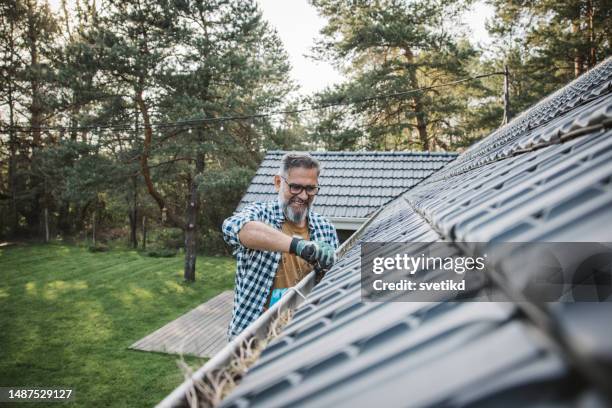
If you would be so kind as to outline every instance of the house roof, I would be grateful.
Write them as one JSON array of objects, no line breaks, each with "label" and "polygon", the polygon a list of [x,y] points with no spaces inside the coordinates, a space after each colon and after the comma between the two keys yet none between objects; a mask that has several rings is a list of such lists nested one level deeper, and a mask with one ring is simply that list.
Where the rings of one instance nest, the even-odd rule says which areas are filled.
[{"label": "house roof", "polygon": [[575,241],[612,242],[612,58],[537,104],[474,146],[418,186],[392,200],[349,240],[340,259],[306,298],[281,336],[269,345],[238,386],[222,403],[222,407],[280,406],[437,406],[492,405],[519,406],[543,404],[573,405],[580,401],[604,401],[612,379],[609,370],[612,302],[539,305],[529,299],[521,302],[506,288],[519,278],[512,271],[500,270],[503,283],[492,287],[509,301],[500,303],[438,303],[363,302],[360,291],[360,243],[365,242],[453,242],[458,252],[471,253],[485,250],[496,242]]},{"label": "house roof", "polygon": [[[311,154],[321,162],[322,168],[319,183],[322,187],[314,205],[314,210],[327,217],[350,217],[362,218],[368,216],[382,205],[418,183],[454,159],[458,155],[454,153],[415,152],[311,152]],[[272,176],[277,174],[281,159],[286,151],[269,151],[263,161],[240,203],[238,209],[250,202],[275,199],[276,195],[272,182]]]}]

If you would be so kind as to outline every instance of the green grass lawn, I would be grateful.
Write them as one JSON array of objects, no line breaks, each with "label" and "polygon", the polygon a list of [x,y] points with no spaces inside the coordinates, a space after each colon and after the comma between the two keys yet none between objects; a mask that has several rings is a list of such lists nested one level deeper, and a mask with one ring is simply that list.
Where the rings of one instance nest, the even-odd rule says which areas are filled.
[{"label": "green grass lawn", "polygon": [[[74,407],[135,407],[155,405],[182,381],[182,374],[176,363],[178,357],[164,354],[136,351],[126,349],[134,342],[221,292],[233,288],[234,260],[224,257],[198,257],[195,284],[185,284],[182,280],[183,258],[149,258],[134,251],[118,250],[102,253],[91,253],[86,248],[57,244],[29,245],[0,248],[0,386],[67,387],[75,390]],[[185,358],[192,367],[198,367],[206,360]]]}]

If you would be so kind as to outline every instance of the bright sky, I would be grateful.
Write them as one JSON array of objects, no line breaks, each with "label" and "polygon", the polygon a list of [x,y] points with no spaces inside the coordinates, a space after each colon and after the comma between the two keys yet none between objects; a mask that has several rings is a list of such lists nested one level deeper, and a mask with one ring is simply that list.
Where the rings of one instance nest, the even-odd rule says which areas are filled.
[{"label": "bright sky", "polygon": [[[293,78],[301,87],[301,94],[308,94],[321,90],[327,86],[341,81],[343,76],[329,64],[315,61],[306,57],[314,43],[319,31],[325,25],[325,19],[319,16],[314,7],[309,4],[307,0],[257,0],[263,11],[264,18],[277,30],[289,55],[293,70],[292,74]],[[490,39],[485,28],[485,20],[493,16],[493,8],[482,1],[478,1],[464,17],[464,21],[472,33],[471,39],[473,43],[487,44]]]}]

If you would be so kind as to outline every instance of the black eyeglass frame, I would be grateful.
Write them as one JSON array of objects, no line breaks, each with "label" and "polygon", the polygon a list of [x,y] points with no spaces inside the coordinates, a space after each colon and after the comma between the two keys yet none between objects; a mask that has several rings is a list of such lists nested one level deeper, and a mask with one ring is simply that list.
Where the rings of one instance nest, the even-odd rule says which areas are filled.
[{"label": "black eyeglass frame", "polygon": [[[285,177],[281,176],[280,176],[285,182],[289,187],[289,192],[293,195],[297,195],[301,194],[302,191],[306,191],[307,196],[313,196],[317,195],[320,191],[320,185],[313,186],[311,185],[306,186],[299,184],[293,183],[289,183],[287,179]],[[312,193],[309,193],[309,189],[313,189],[316,190]],[[299,188],[299,191],[295,190]],[[293,191],[298,191],[296,192]]]}]

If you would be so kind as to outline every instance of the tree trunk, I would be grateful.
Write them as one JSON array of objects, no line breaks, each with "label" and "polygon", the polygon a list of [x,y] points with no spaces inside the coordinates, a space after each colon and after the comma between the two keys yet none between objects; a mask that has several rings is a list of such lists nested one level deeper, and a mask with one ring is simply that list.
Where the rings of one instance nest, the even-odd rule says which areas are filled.
[{"label": "tree trunk", "polygon": [[135,101],[140,111],[144,126],[144,133],[143,148],[140,158],[140,166],[145,185],[149,194],[155,201],[162,212],[162,222],[168,220],[170,224],[183,230],[185,243],[185,259],[184,278],[186,282],[191,282],[195,281],[196,252],[197,244],[196,240],[197,236],[196,216],[199,202],[198,198],[197,187],[195,183],[195,176],[203,173],[204,167],[204,152],[197,153],[196,160],[196,169],[194,177],[191,178],[189,185],[189,194],[186,213],[184,219],[175,212],[175,209],[169,208],[163,195],[155,188],[148,165],[148,161],[152,143],[153,133],[147,104],[143,96],[144,77],[139,80],[139,86],[135,96]]},{"label": "tree trunk", "polygon": [[[580,76],[583,72],[583,66],[584,62],[583,57],[579,48],[577,48],[573,51],[575,51],[574,62],[574,74],[576,78]],[[577,37],[580,31],[580,11],[578,8],[578,14],[576,20],[572,21],[571,28],[572,33]]]},{"label": "tree trunk", "polygon": [[197,239],[196,234],[196,229],[194,224],[191,224],[184,230],[185,248],[184,275],[184,280],[187,282],[195,282],[196,253],[196,243]]},{"label": "tree trunk", "polygon": [[594,68],[597,63],[597,59],[595,39],[595,33],[593,19],[594,11],[593,4],[593,0],[587,0],[587,12],[589,31],[589,58],[588,69]]},{"label": "tree trunk", "polygon": [[[18,144],[17,137],[17,133],[15,129],[14,104],[13,85],[12,81],[7,81],[7,101],[9,113],[9,124],[10,128],[9,135],[9,155],[8,178],[8,185],[11,197],[9,213],[9,224],[11,227],[11,234],[16,235],[18,228],[17,183],[17,148]],[[13,19],[10,19],[9,48],[10,57],[9,66],[13,68],[13,58],[15,47],[13,35],[14,31],[14,24]]]},{"label": "tree trunk", "polygon": [[[71,213],[70,208],[71,208],[69,199],[62,199],[58,204],[58,210],[57,227],[59,232],[63,236],[68,236],[71,234],[73,225],[75,221],[75,217]],[[62,163],[67,168],[72,168],[74,160],[69,157]],[[64,141],[66,134],[63,128],[60,132],[60,141]],[[71,127],[76,125],[76,123],[72,123],[75,119],[71,119],[71,123]],[[73,141],[72,137],[73,131],[72,130],[69,137]],[[73,114],[73,118],[77,116]]]},{"label": "tree trunk", "polygon": [[[31,167],[36,166],[38,149],[40,149],[42,144],[42,135],[41,130],[42,122],[43,104],[41,94],[41,79],[39,61],[38,47],[39,33],[37,25],[36,9],[37,5],[35,2],[27,1],[27,32],[26,36],[27,40],[30,59],[30,73],[29,84],[31,101],[28,108],[30,113],[30,122],[32,141],[32,154]],[[41,227],[40,213],[42,213],[40,204],[42,193],[38,187],[42,184],[40,178],[33,173],[30,177],[30,186],[34,191],[32,203],[32,210],[28,217],[29,225]]]},{"label": "tree trunk", "polygon": [[138,225],[138,209],[137,205],[138,203],[136,178],[132,177],[133,186],[134,190],[133,193],[133,197],[132,208],[129,215],[130,223],[130,242],[133,249],[137,249],[138,247],[137,229]]},{"label": "tree trunk", "polygon": [[[427,119],[422,100],[421,95],[416,92],[412,98],[412,107],[416,117],[416,125],[418,133],[418,138],[424,152],[431,150],[431,147],[427,132]],[[409,65],[407,68],[411,88],[414,89],[420,88],[416,74],[416,70],[413,65],[414,61],[414,55],[410,49],[404,49],[405,56]]]},{"label": "tree trunk", "polygon": [[38,53],[38,33],[35,20],[36,19],[34,7],[37,6],[28,1],[28,33],[29,47],[31,63],[30,67],[35,72],[30,81],[31,103],[29,108],[31,116],[32,137],[34,147],[40,147],[41,141],[42,107],[42,102],[40,92],[41,85],[40,80]]},{"label": "tree trunk", "polygon": [[[192,177],[190,181],[190,192],[189,201],[187,205],[186,212],[187,223],[185,231],[185,253],[184,280],[188,282],[195,282],[196,253],[197,247],[197,215],[199,207],[199,195],[197,189],[197,185],[195,181],[198,177]],[[195,176],[201,175],[204,170],[204,153],[199,152],[196,157]]]},{"label": "tree trunk", "polygon": [[508,66],[507,63],[504,67],[504,88],[503,92],[504,92],[503,98],[504,104],[504,112],[502,121],[502,125],[506,124],[510,121],[512,117],[510,105],[509,86],[509,73]]},{"label": "tree trunk", "polygon": [[14,124],[14,111],[11,85],[9,85],[9,126],[11,126],[11,130],[9,132],[9,155],[8,178],[8,185],[10,193],[10,198],[9,221],[11,228],[11,233],[16,235],[18,228],[18,221],[17,190],[17,135],[15,129],[13,128]]},{"label": "tree trunk", "polygon": [[87,217],[89,208],[94,202],[94,200],[89,200],[82,206],[77,205],[75,209],[75,231],[82,231],[86,229]]},{"label": "tree trunk", "polygon": [[135,249],[138,247],[137,234],[137,229],[138,225],[137,218],[137,209],[133,207],[132,207],[129,212],[128,216],[130,225],[130,230],[129,243],[132,248]]},{"label": "tree trunk", "polygon": [[48,208],[45,208],[44,211],[44,221],[45,243],[48,243],[50,238],[49,237],[49,227],[48,212]]},{"label": "tree trunk", "polygon": [[142,223],[142,249],[144,250],[146,249],[147,235],[147,229],[146,216],[143,216]]},{"label": "tree trunk", "polygon": [[419,140],[424,151],[428,151],[432,149],[428,138],[427,132],[427,128],[426,115],[423,111],[423,106],[420,97],[414,97],[414,109],[416,116],[417,124],[417,128],[419,136]]},{"label": "tree trunk", "polygon": [[94,248],[96,245],[96,212],[95,209],[92,215],[92,241]]},{"label": "tree trunk", "polygon": [[[138,248],[137,228],[138,226],[138,214],[137,210],[138,194],[138,189],[136,176],[132,177],[133,189],[133,205],[132,212],[130,217],[131,225],[130,223],[131,231],[131,242],[133,250]],[[143,232],[143,243],[142,248],[145,249],[146,245],[146,217],[143,216],[142,226]],[[135,111],[135,133],[138,134],[138,116],[139,112],[137,108]]]},{"label": "tree trunk", "polygon": [[59,205],[58,215],[58,219],[57,223],[59,231],[64,236],[70,235],[72,222],[70,215],[70,205],[68,201],[62,201]]},{"label": "tree trunk", "polygon": [[[154,200],[162,212],[169,220],[172,225],[176,227],[184,230],[186,226],[186,222],[166,205],[166,200],[159,191],[155,188],[148,165],[148,161],[152,143],[153,131],[151,124],[147,105],[144,99],[142,88],[135,94],[135,99],[143,119],[144,127],[144,132],[143,149],[140,158],[140,165],[141,171],[148,193]],[[141,83],[145,80],[141,78]]]}]

